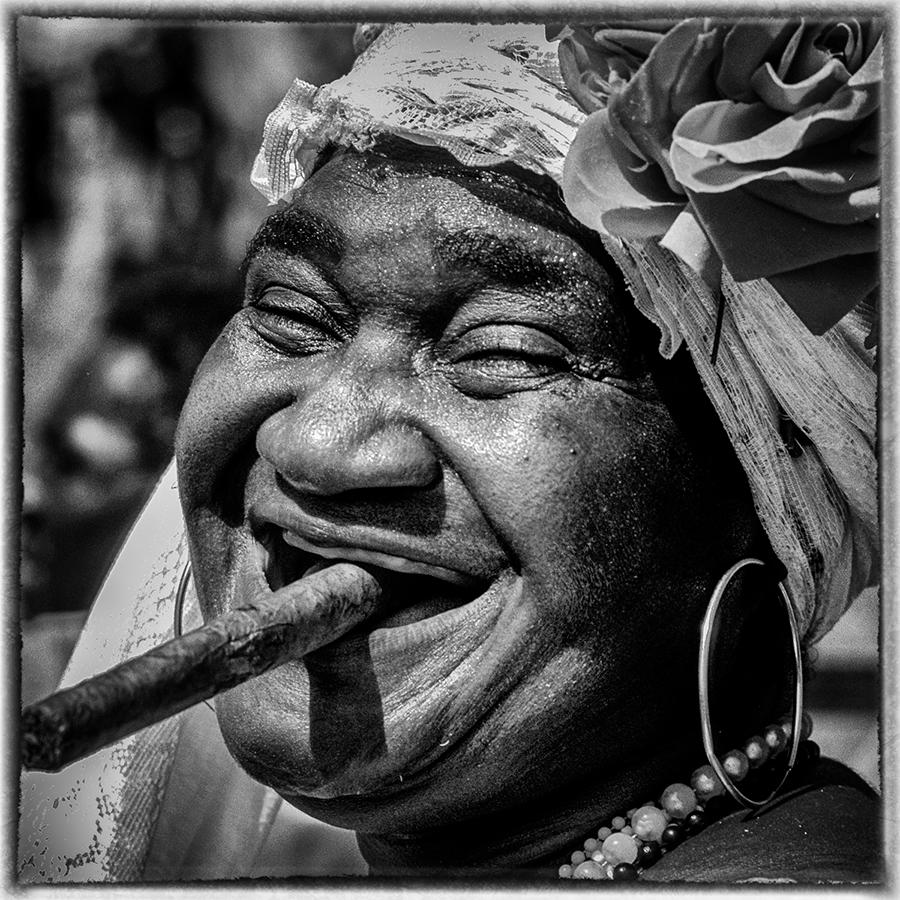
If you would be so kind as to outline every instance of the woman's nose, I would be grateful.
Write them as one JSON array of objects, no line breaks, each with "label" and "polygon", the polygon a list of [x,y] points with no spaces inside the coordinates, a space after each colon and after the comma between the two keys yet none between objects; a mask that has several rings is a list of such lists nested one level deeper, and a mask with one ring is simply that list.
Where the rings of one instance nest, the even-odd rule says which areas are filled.
[{"label": "woman's nose", "polygon": [[304,492],[323,495],[368,488],[428,488],[440,477],[440,466],[429,438],[388,398],[389,391],[380,390],[373,384],[349,383],[337,378],[334,383],[321,385],[266,419],[258,430],[256,439],[257,451],[293,486]]}]

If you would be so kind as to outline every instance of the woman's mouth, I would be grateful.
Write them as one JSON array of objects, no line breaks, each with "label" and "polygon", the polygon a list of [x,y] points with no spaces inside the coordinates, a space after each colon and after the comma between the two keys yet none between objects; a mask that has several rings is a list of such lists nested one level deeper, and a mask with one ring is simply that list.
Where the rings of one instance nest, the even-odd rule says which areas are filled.
[{"label": "woman's mouth", "polygon": [[388,611],[353,630],[369,632],[377,628],[392,628],[417,622],[470,603],[487,589],[487,582],[456,570],[414,559],[367,548],[350,546],[325,546],[316,544],[291,531],[268,525],[256,533],[257,558],[270,589],[275,591],[321,568],[339,561],[347,561],[372,569],[389,571],[393,598]]}]

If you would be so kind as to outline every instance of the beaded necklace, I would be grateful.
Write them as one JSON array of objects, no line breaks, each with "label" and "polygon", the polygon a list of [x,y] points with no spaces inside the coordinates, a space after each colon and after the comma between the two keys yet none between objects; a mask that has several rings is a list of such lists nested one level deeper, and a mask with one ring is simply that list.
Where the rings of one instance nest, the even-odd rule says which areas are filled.
[{"label": "beaded necklace", "polygon": [[[710,764],[695,769],[688,784],[674,783],[665,788],[658,803],[649,802],[628,810],[624,815],[614,817],[609,825],[600,828],[584,841],[583,849],[572,852],[569,862],[559,867],[559,877],[565,879],[607,879],[629,881],[638,879],[641,873],[674,848],[738,806],[726,793],[725,786]],[[730,750],[720,761],[726,773],[735,783],[771,771],[771,764],[785,749],[790,741],[792,725],[786,720],[766,727],[762,734],[751,737],[740,750]],[[812,731],[812,721],[805,712],[801,724],[797,766],[809,766],[819,758],[819,747],[808,739]]]}]

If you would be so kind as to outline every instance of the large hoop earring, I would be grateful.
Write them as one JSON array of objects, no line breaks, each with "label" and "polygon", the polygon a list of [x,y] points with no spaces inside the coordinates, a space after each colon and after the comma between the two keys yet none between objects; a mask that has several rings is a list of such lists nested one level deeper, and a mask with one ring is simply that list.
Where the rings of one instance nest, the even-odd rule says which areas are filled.
[{"label": "large hoop earring", "polygon": [[799,629],[790,597],[783,582],[778,582],[779,594],[785,606],[791,631],[792,645],[796,672],[792,730],[790,752],[786,771],[772,792],[762,800],[750,798],[739,789],[725,770],[714,751],[710,715],[709,690],[709,667],[713,628],[721,601],[730,582],[736,573],[749,565],[765,565],[761,560],[754,558],[745,558],[732,566],[722,577],[714,590],[701,626],[699,661],[699,698],[702,733],[705,753],[710,764],[727,791],[737,802],[748,808],[759,808],[771,802],[786,781],[795,764],[799,747],[803,706],[803,670]]},{"label": "large hoop earring", "polygon": [[[174,606],[174,618],[173,629],[175,638],[181,637],[183,633],[183,616],[186,594],[188,586],[192,578],[192,569],[189,559],[185,564],[180,576],[178,585],[176,590]],[[203,704],[215,714],[215,711],[209,700],[204,700]]]},{"label": "large hoop earring", "polygon": [[183,633],[183,616],[185,600],[188,585],[192,577],[192,571],[189,559],[185,564],[180,576],[175,596],[173,632],[176,638],[181,637]]}]

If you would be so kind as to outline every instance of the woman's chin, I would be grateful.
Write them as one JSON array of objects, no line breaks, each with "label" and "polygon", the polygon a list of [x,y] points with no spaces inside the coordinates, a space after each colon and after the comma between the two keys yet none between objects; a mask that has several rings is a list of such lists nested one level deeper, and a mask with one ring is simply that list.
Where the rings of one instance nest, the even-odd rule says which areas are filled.
[{"label": "woman's chin", "polygon": [[[283,760],[267,759],[245,747],[232,745],[231,752],[250,777],[271,788],[292,806],[313,817],[333,826],[365,831],[384,827],[395,828],[399,819],[415,818],[440,788],[440,774],[448,763],[450,771],[456,768],[452,759],[438,760],[436,765],[429,765],[424,757],[417,761],[411,745],[405,747],[402,757],[389,754],[346,759],[346,748],[334,758],[343,760],[340,765],[332,764],[326,773],[316,767],[307,748],[297,748],[294,764],[288,768]],[[417,762],[423,764],[417,773]]]},{"label": "woman's chin", "polygon": [[453,751],[440,717],[433,718],[428,712],[432,707],[445,708],[448,697],[436,698],[433,686],[423,686],[423,702],[416,716],[386,714],[372,669],[361,666],[339,678],[331,667],[321,671],[294,662],[218,699],[216,707],[220,728],[232,755],[252,778],[270,787],[302,809],[304,797],[326,802],[343,798],[388,798],[412,786],[441,757]]},{"label": "woman's chin", "polygon": [[442,777],[464,782],[471,772],[459,759],[473,733],[495,715],[498,705],[530,668],[537,605],[515,573],[504,573],[473,599],[461,605],[456,597],[436,594],[353,631],[319,649],[228,692],[216,701],[220,726],[232,754],[251,777],[273,788],[294,806],[342,828],[379,822],[401,808],[416,816]]},{"label": "woman's chin", "polygon": [[314,773],[306,781],[299,778],[289,787],[283,786],[275,789],[289,802],[303,810],[305,801],[337,801],[343,798],[359,798],[382,796],[388,793],[392,787],[400,781],[399,771],[401,767],[395,762],[386,759],[381,763],[370,761],[360,761],[358,765],[352,766],[323,780]]}]

